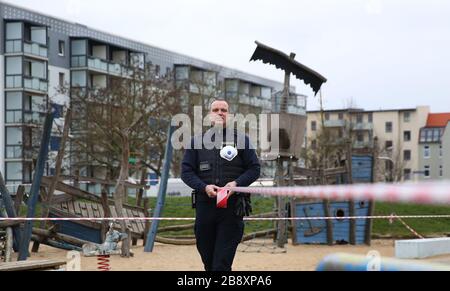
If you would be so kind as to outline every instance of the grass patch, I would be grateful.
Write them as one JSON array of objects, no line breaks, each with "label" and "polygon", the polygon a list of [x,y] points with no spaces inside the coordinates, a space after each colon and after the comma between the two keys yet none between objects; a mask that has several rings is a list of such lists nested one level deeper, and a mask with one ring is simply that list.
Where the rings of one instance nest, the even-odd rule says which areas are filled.
[{"label": "grass patch", "polygon": [[[439,206],[423,205],[409,204],[387,203],[376,203],[375,210],[375,215],[380,216],[389,215],[393,213],[397,215],[450,215],[450,206]],[[450,232],[450,219],[445,218],[445,219],[440,218],[438,219],[403,219],[406,223],[420,234],[424,236],[429,236],[444,235]],[[374,221],[373,234],[382,235],[389,235],[395,237],[415,237],[401,222],[397,220],[391,225],[388,220],[378,219]]]}]

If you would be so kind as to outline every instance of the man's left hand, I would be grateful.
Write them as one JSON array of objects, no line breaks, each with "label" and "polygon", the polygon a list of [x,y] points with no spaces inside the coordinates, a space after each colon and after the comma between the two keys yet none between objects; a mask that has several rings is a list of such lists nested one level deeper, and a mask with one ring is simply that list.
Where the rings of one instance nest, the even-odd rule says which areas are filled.
[{"label": "man's left hand", "polygon": [[[237,183],[234,181],[232,182],[231,182],[225,185],[224,188],[232,188],[237,187]],[[232,196],[234,193],[235,195],[235,192],[230,190],[228,194],[228,198]]]}]

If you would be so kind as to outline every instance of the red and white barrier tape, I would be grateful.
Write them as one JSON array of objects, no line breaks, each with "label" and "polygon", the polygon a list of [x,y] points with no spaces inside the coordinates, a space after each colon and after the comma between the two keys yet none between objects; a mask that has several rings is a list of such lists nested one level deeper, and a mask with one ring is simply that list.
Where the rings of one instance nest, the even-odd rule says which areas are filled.
[{"label": "red and white barrier tape", "polygon": [[394,219],[396,219],[400,221],[403,225],[404,226],[413,234],[420,239],[424,239],[425,238],[421,235],[411,227],[405,222],[404,223],[403,219],[398,216],[394,214],[392,214],[390,215],[394,218],[390,220],[390,223],[393,224]]},{"label": "red and white barrier tape", "polygon": [[[306,217],[266,218],[244,218],[245,221],[286,221],[293,220],[297,221],[318,220],[353,220],[376,219],[385,219],[392,220],[400,218],[403,219],[450,219],[450,215],[406,215],[402,216],[394,215],[390,215],[386,216],[364,216],[342,217]],[[105,221],[176,221],[195,221],[195,218],[188,218],[166,217],[163,218],[129,217],[101,218],[83,218],[75,217],[73,218],[0,218],[0,222],[7,221],[16,221],[20,222],[35,221]]]},{"label": "red and white barrier tape", "polygon": [[389,202],[415,203],[424,204],[445,204],[450,205],[450,181],[443,182],[409,183],[397,184],[366,184],[344,185],[315,186],[297,187],[245,187],[225,188],[225,189],[243,193],[277,196],[298,197],[337,200],[369,200]]}]

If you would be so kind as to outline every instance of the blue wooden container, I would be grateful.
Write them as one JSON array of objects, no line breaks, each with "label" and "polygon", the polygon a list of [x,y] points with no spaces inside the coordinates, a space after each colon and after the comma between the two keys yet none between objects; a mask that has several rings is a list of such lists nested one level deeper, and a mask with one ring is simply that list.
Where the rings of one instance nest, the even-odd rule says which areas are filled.
[{"label": "blue wooden container", "polygon": [[[327,224],[326,220],[318,220],[306,221],[298,220],[293,222],[293,240],[294,244],[328,244],[327,237]],[[354,184],[363,183],[369,183],[373,182],[373,157],[370,155],[352,155],[352,178]],[[320,200],[306,200],[302,201],[294,201],[292,208],[293,217],[325,217],[324,203]],[[350,219],[337,219],[332,221],[332,242],[338,244],[350,243]],[[366,219],[355,221],[355,244],[370,244],[371,228],[372,221]],[[329,212],[332,217],[350,217],[350,201],[335,201],[329,203]],[[373,202],[367,201],[354,201],[354,216],[370,216],[373,209]],[[336,178],[336,184],[344,184],[348,181],[346,175],[341,175]]]},{"label": "blue wooden container", "polygon": [[[294,244],[327,244],[327,225],[326,220],[295,220],[293,226]],[[294,209],[295,217],[325,217],[324,205],[322,201],[316,201],[314,202],[298,202],[294,203]],[[350,242],[350,219],[336,219],[332,221],[333,243],[340,244],[345,244]],[[350,212],[350,204],[347,200],[340,202],[330,202],[330,214],[334,217],[348,217]],[[356,220],[355,236],[356,240],[356,244],[365,244],[367,232],[370,231],[368,220]],[[369,216],[369,211],[370,201],[355,201],[355,216]]]}]

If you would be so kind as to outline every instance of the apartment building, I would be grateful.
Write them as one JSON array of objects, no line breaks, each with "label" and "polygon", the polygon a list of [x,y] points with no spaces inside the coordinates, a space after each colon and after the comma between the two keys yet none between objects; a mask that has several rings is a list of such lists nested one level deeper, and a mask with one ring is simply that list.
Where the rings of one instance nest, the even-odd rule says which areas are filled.
[{"label": "apartment building", "polygon": [[418,156],[419,162],[419,167],[417,174],[420,180],[435,180],[450,179],[450,155],[449,151],[450,147],[450,129],[449,125],[450,119],[450,113],[440,113],[438,114],[429,114],[426,125],[420,129],[420,135]]},{"label": "apartment building", "polygon": [[[188,107],[203,102],[197,97],[201,91],[213,96],[221,96],[231,101],[231,110],[243,113],[254,113],[271,111],[276,94],[284,89],[282,83],[211,63],[202,60],[94,29],[41,13],[6,3],[0,2],[0,81],[0,170],[3,174],[8,185],[15,185],[32,182],[33,162],[32,150],[39,147],[39,124],[43,123],[44,114],[51,105],[57,112],[57,123],[62,124],[62,107],[71,105],[71,96],[62,93],[57,89],[63,86],[87,90],[105,87],[115,78],[123,78],[130,74],[130,70],[150,64],[155,67],[155,74],[160,75],[174,74],[176,85],[184,87],[186,93],[180,102]],[[294,94],[288,106],[289,112],[306,115],[306,97]],[[51,143],[50,156],[59,148],[60,137],[54,131]],[[46,174],[52,174],[52,165],[48,165]]]},{"label": "apartment building", "polygon": [[426,124],[429,111],[429,107],[425,106],[420,106],[415,108],[390,110],[380,110],[370,111],[352,108],[339,110],[311,111],[307,112],[308,121],[306,139],[306,144],[307,148],[313,149],[317,147],[317,136],[320,132],[322,127],[322,119],[324,127],[329,129],[331,133],[335,135],[335,141],[338,142],[346,140],[351,140],[353,150],[357,152],[371,152],[375,146],[374,142],[376,139],[380,158],[384,165],[381,172],[391,172],[396,168],[401,171],[400,175],[403,180],[416,180],[419,178],[413,175],[421,169],[417,153],[419,149],[419,129]]}]

